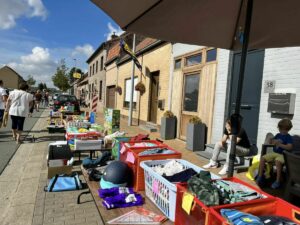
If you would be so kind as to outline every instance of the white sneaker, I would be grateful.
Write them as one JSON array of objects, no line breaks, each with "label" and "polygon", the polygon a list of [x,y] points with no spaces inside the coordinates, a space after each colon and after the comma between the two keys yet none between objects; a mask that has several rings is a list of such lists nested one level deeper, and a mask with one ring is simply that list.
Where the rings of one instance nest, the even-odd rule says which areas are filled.
[{"label": "white sneaker", "polygon": [[226,175],[228,171],[228,166],[226,165],[225,164],[221,170],[220,170],[218,174],[221,175]]},{"label": "white sneaker", "polygon": [[215,162],[211,160],[210,161],[210,162],[202,167],[205,169],[214,168],[216,168],[218,167],[218,164]]}]

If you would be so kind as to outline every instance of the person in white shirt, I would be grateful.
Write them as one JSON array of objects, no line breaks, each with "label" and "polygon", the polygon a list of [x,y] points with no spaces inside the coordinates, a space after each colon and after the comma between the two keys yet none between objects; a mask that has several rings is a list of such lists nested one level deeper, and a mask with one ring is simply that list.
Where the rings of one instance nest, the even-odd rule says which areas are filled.
[{"label": "person in white shirt", "polygon": [[6,91],[3,87],[3,82],[4,81],[0,80],[0,129],[2,126],[3,119],[5,108],[5,107],[7,99],[8,95],[7,97],[7,93]]},{"label": "person in white shirt", "polygon": [[26,117],[28,116],[30,107],[33,102],[33,95],[27,92],[28,88],[29,88],[27,84],[25,83],[21,83],[19,87],[19,90],[15,90],[11,92],[10,93],[7,102],[6,106],[6,110],[10,109],[9,110],[9,115],[11,116],[12,124],[12,129],[13,137],[20,145],[21,141],[21,136],[23,129],[25,118]]}]

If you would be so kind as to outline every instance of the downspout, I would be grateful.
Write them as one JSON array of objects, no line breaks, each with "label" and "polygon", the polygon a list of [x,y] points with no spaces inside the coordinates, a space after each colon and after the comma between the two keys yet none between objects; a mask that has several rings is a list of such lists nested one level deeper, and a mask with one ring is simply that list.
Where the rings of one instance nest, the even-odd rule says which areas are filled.
[{"label": "downspout", "polygon": [[173,71],[174,66],[173,51],[173,45],[171,42],[171,52],[170,61],[171,59],[170,65],[170,69],[169,84],[168,97],[169,95],[168,102],[168,110],[172,111],[172,97],[173,87],[173,83],[174,69]]}]

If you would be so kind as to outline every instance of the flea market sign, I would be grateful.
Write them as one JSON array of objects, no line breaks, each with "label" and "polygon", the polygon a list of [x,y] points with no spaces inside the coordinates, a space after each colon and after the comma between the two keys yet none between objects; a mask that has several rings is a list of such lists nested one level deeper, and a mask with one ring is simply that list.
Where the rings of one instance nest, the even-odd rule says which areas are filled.
[{"label": "flea market sign", "polygon": [[77,79],[80,79],[81,78],[81,74],[76,72],[74,74],[73,72],[73,77]]}]

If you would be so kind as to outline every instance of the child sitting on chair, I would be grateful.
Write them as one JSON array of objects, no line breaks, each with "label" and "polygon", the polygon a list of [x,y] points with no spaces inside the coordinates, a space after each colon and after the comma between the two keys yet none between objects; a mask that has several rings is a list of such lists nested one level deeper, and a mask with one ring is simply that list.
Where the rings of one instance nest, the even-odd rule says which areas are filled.
[{"label": "child sitting on chair", "polygon": [[272,153],[269,153],[261,157],[261,159],[259,169],[259,173],[257,178],[256,181],[258,185],[262,185],[264,183],[264,179],[263,175],[265,167],[265,163],[275,162],[277,174],[276,175],[276,181],[270,186],[274,189],[276,189],[280,187],[280,185],[282,169],[284,162],[283,151],[286,150],[292,150],[293,146],[293,141],[291,136],[288,132],[290,131],[293,126],[291,121],[290,120],[285,118],[279,121],[278,126],[279,132],[276,136],[271,139],[269,144],[275,145]]}]

